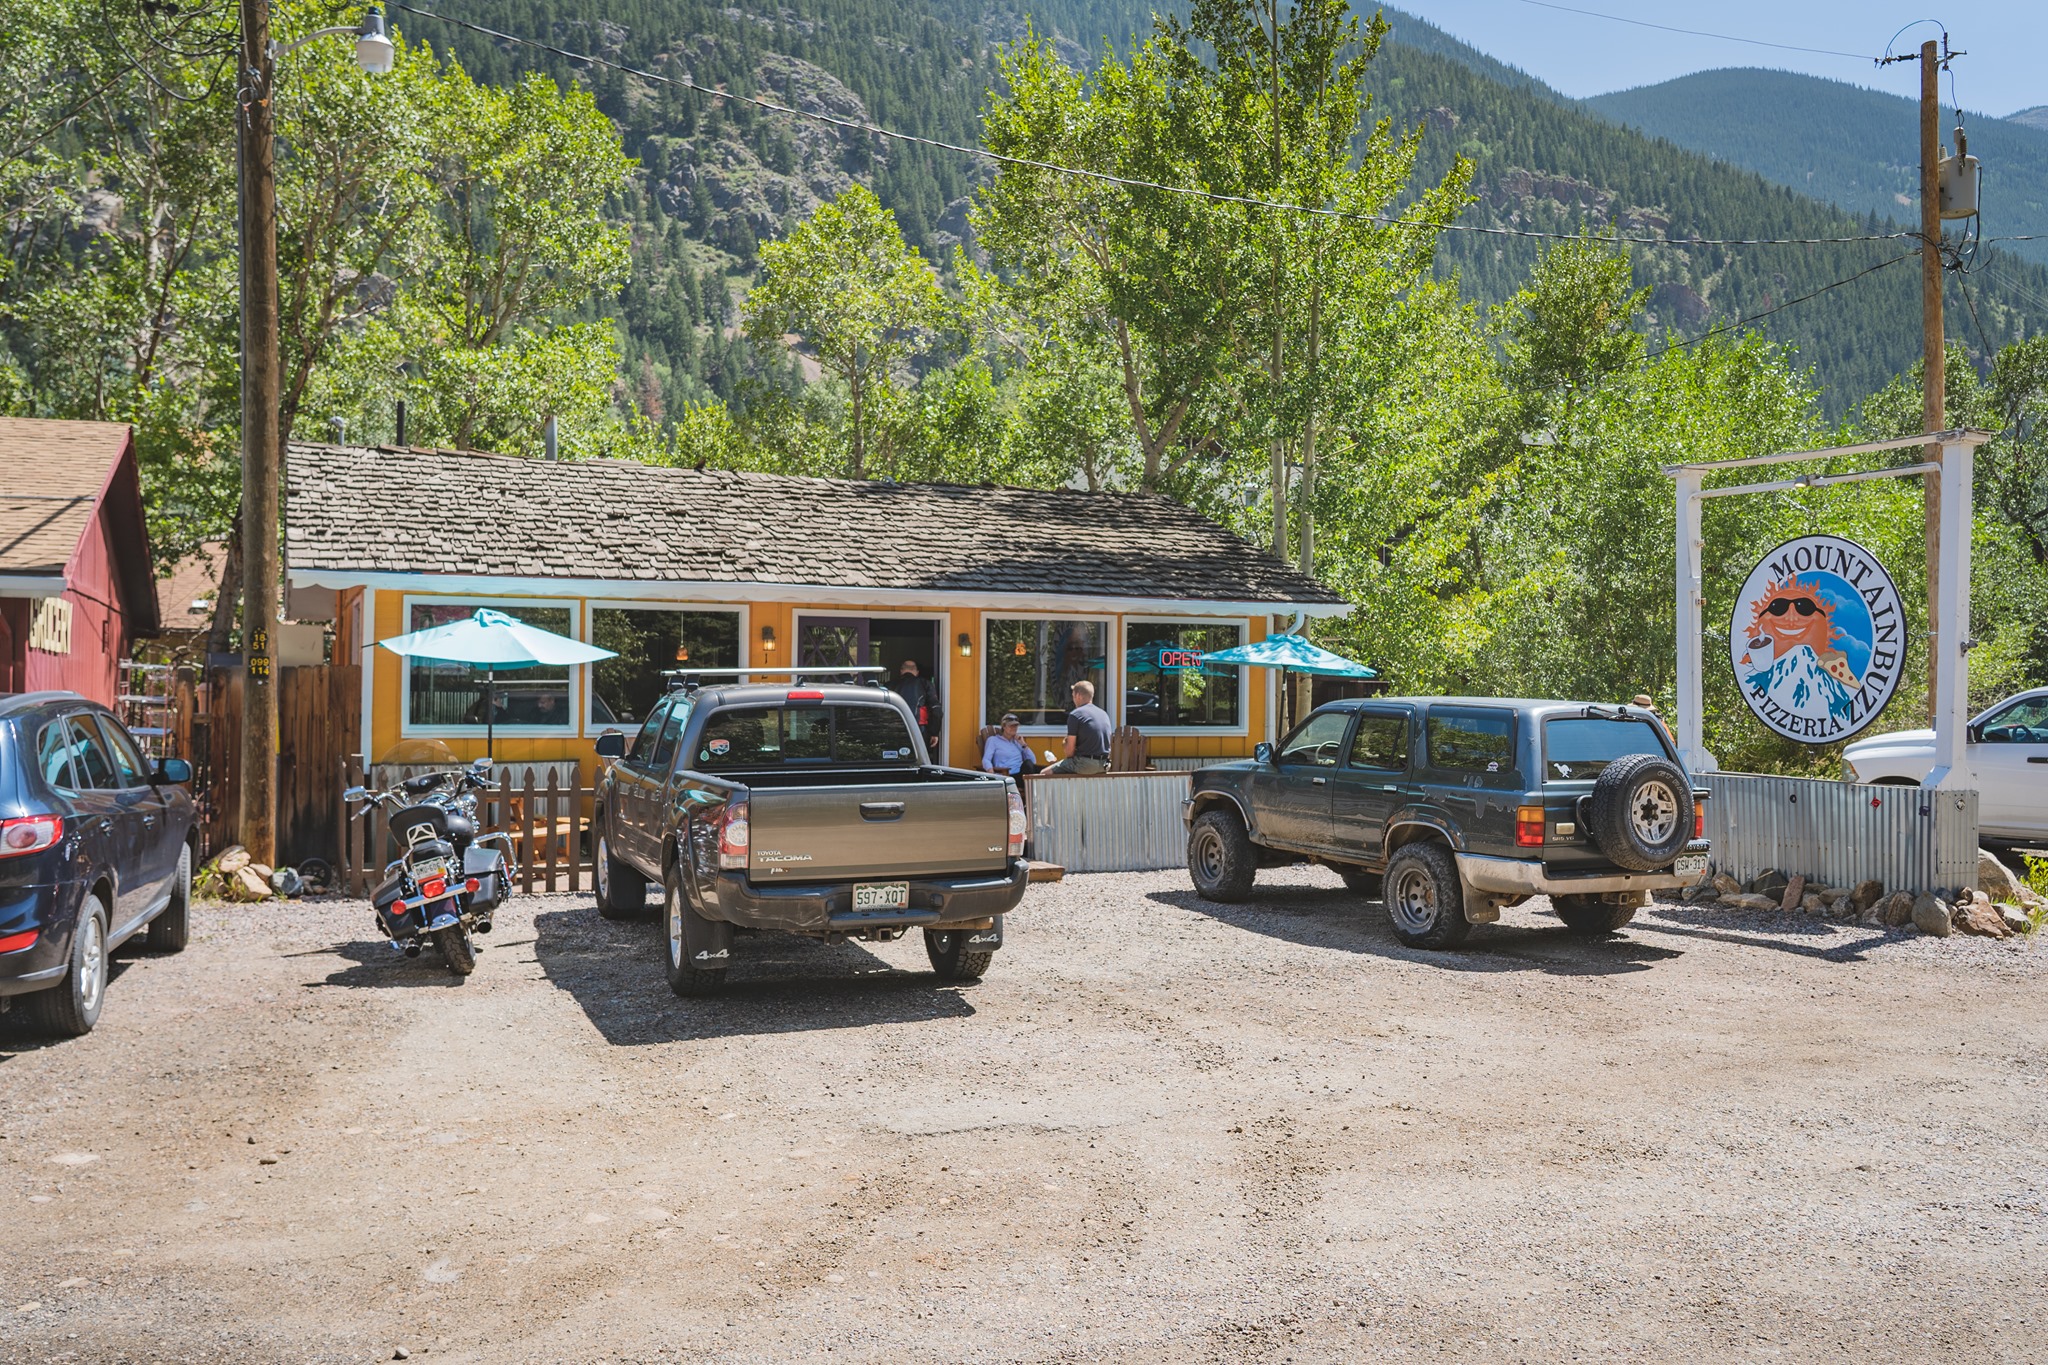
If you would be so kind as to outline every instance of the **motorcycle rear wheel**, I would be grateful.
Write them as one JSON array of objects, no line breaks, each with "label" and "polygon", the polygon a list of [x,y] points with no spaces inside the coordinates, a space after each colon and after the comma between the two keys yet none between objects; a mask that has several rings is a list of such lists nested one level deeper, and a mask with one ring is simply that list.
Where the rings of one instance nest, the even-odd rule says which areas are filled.
[{"label": "motorcycle rear wheel", "polygon": [[460,924],[435,932],[434,939],[443,956],[449,971],[457,977],[465,977],[474,972],[476,965],[475,947],[465,927]]}]

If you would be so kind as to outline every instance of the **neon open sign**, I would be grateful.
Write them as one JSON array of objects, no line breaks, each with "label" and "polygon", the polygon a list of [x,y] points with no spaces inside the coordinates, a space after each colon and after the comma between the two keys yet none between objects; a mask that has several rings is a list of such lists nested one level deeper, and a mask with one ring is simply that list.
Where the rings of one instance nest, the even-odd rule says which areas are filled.
[{"label": "neon open sign", "polygon": [[1163,648],[1158,651],[1158,668],[1162,671],[1183,671],[1201,668],[1205,657],[1203,651],[1177,648]]}]

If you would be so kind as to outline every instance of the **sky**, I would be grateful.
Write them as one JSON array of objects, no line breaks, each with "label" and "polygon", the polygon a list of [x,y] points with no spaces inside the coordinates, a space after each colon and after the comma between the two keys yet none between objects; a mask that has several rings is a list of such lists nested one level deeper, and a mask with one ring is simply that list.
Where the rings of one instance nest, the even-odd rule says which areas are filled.
[{"label": "sky", "polygon": [[[1968,54],[1953,63],[1954,98],[1972,112],[2001,116],[2048,102],[2048,0],[1718,0],[1713,4],[1683,4],[1668,0],[1556,0],[1570,7],[1678,27],[1847,53],[1881,54],[1900,26],[1932,16],[1946,26],[1952,45]],[[1522,69],[1571,97],[1583,97],[1660,82],[1693,72],[1731,66],[1760,66],[1791,70],[1918,98],[1917,62],[1878,68],[1867,58],[1822,55],[1679,34],[1539,6],[1526,0],[1395,0],[1396,4],[1494,57]],[[1912,51],[1941,29],[1923,23],[1901,35],[1893,51]],[[1945,77],[1942,101],[1952,102]]]}]

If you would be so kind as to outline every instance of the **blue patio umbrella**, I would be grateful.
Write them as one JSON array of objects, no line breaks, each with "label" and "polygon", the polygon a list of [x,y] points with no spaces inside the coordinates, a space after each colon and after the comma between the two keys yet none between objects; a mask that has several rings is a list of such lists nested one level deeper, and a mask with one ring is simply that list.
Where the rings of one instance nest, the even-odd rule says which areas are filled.
[{"label": "blue patio umbrella", "polygon": [[1283,634],[1231,649],[1205,654],[1203,664],[1220,663],[1280,668],[1316,675],[1370,679],[1378,676],[1376,670],[1326,650],[1297,635]]},{"label": "blue patio umbrella", "polygon": [[527,624],[503,612],[478,608],[472,617],[378,641],[383,648],[401,656],[469,665],[486,673],[487,758],[494,739],[495,675],[498,671],[527,668],[539,665],[575,665],[615,657],[615,652],[582,643]]}]

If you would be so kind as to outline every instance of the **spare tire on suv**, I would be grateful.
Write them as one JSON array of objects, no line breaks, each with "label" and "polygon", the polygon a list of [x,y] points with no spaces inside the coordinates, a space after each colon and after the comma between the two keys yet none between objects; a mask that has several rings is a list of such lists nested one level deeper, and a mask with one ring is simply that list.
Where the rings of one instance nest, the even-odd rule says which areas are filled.
[{"label": "spare tire on suv", "polygon": [[1695,827],[1695,810],[1690,781],[1676,765],[1660,754],[1639,752],[1609,762],[1596,781],[1590,796],[1586,822],[1592,842],[1616,865],[1634,871],[1649,871],[1668,867],[1692,839]]}]

